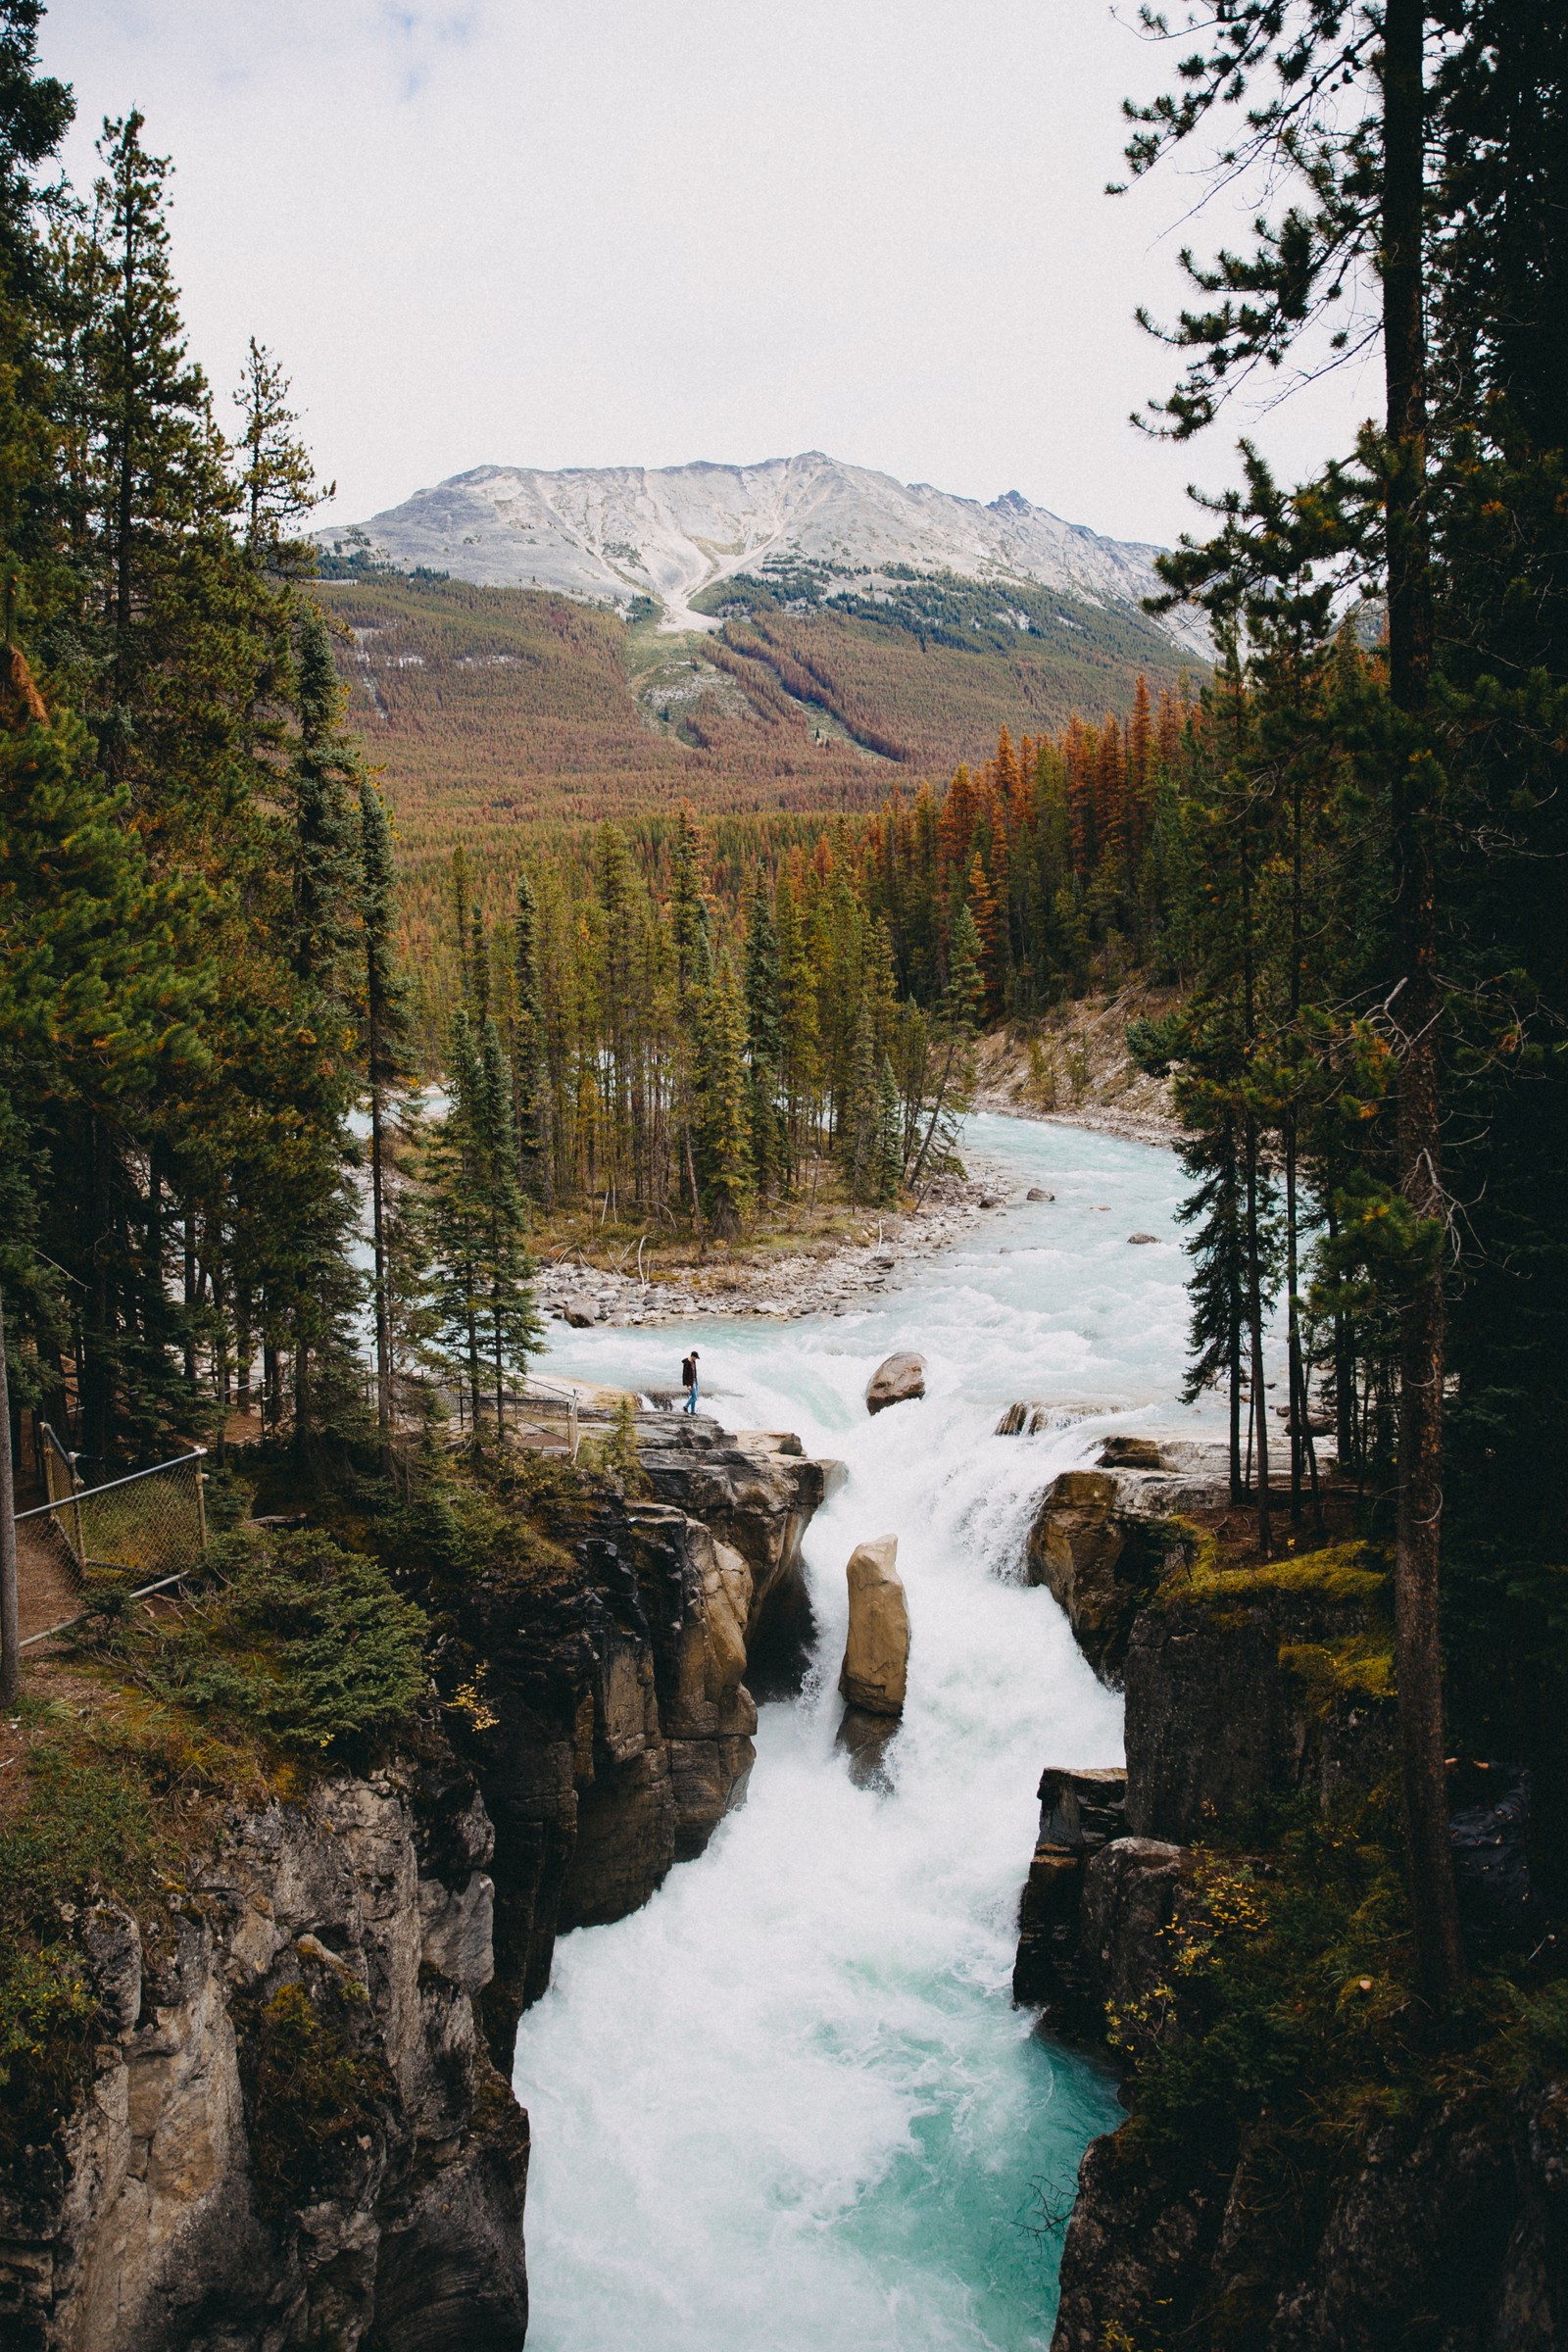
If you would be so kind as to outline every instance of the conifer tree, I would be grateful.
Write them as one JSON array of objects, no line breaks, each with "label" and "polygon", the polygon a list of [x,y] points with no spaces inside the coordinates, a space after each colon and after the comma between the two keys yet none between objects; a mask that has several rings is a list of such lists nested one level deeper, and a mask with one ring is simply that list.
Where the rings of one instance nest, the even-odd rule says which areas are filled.
[{"label": "conifer tree", "polygon": [[243,505],[245,551],[253,564],[278,569],[286,561],[294,571],[314,568],[314,560],[292,539],[290,526],[335,495],[336,484],[318,485],[311,457],[293,430],[300,420],[288,405],[290,386],[280,365],[252,336],[236,400],[243,421],[238,450],[240,460],[239,484]]},{"label": "conifer tree", "polygon": [[504,1434],[506,1378],[522,1370],[539,1337],[525,1239],[525,1210],[515,1173],[516,1147],[512,1115],[512,1079],[495,1023],[488,1021],[477,1051],[466,1006],[453,1016],[448,1061],[451,1107],[432,1139],[428,1169],[431,1294],[435,1333],[447,1362],[466,1381],[471,1429],[477,1444],[487,1378],[498,1437]]},{"label": "conifer tree", "polygon": [[390,1441],[393,1408],[392,1327],[388,1258],[388,1119],[395,1092],[413,1076],[407,996],[395,952],[396,883],[392,835],[383,805],[368,777],[360,777],[362,909],[366,962],[366,1020],[365,1062],[370,1109],[370,1158],[378,1430],[384,1449]]},{"label": "conifer tree", "polygon": [[543,1200],[549,1198],[546,1135],[548,1112],[548,1077],[539,909],[535,889],[526,871],[517,880],[514,929],[515,1016],[513,1053],[519,1177],[525,1196]]},{"label": "conifer tree", "polygon": [[698,1185],[702,1203],[717,1234],[727,1238],[737,1233],[753,1197],[744,1007],[741,993],[726,955],[711,981],[697,987],[697,1046],[694,1127]]},{"label": "conifer tree", "polygon": [[778,931],[762,868],[758,865],[749,907],[745,951],[745,985],[750,1083],[749,1116],[757,1193],[765,1200],[780,1191],[786,1179],[787,1147],[779,1099],[784,1048],[781,953]]}]

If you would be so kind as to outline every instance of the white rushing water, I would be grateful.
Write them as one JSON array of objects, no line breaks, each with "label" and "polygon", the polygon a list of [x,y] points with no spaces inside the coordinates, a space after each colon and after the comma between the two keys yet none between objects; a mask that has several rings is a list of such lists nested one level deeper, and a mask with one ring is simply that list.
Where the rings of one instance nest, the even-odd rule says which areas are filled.
[{"label": "white rushing water", "polygon": [[[1056,1469],[1090,1458],[1104,1429],[1198,1424],[1176,1404],[1187,1314],[1174,1216],[1182,1179],[1169,1152],[1074,1130],[976,1118],[969,1146],[1056,1198],[988,1216],[968,1244],[912,1271],[868,1312],[781,1325],[736,1318],[653,1330],[562,1333],[548,1369],[643,1388],[668,1387],[692,1339],[702,1348],[706,1408],[733,1428],[788,1428],[849,1465],[849,1484],[813,1521],[805,1549],[821,1632],[815,1670],[801,1699],[763,1708],[748,1804],[632,1918],[562,1939],[550,1992],[522,2021],[514,2081],[534,2126],[528,2220],[532,2352],[1017,2352],[1050,2343],[1062,2211],[1084,2143],[1120,2114],[1104,2067],[1047,2042],[1008,1998],[1019,1890],[1034,1841],[1041,1768],[1121,1761],[1120,1703],[1083,1664],[1055,1601],[1016,1581],[1031,1511]],[[895,1531],[913,1629],[907,1710],[890,1756],[893,1793],[854,1787],[835,1744],[850,1549]],[[927,1356],[927,1398],[869,1419],[861,1396],[874,1364],[902,1346]],[[1064,1426],[1032,1439],[993,1435],[1004,1405],[1025,1396],[1060,1406]]]}]

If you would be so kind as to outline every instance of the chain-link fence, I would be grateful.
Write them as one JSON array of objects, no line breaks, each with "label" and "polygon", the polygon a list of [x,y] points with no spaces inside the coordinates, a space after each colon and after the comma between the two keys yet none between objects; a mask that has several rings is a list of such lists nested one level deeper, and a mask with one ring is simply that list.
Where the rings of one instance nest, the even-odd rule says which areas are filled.
[{"label": "chain-link fence", "polygon": [[78,1595],[89,1569],[112,1569],[129,1576],[138,1590],[172,1581],[195,1566],[206,1544],[203,1448],[93,1488],[84,1488],[76,1477],[74,1461],[46,1423],[39,1429],[47,1502],[17,1515],[21,1578],[25,1587],[29,1561],[58,1588],[61,1570]]}]

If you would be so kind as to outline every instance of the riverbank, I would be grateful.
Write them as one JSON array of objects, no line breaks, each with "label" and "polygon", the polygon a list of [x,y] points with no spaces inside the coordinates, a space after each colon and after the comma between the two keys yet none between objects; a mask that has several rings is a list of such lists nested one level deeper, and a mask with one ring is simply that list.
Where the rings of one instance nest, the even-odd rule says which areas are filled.
[{"label": "riverbank", "polygon": [[1171,1145],[1180,1135],[1167,1082],[1141,1071],[1126,1049],[1128,1022],[1156,1017],[1178,1003],[1178,993],[1137,979],[1114,991],[1099,992],[1053,1008],[1035,1024],[1004,1027],[979,1041],[974,1109],[1034,1121],[1070,1125],[1148,1144]]},{"label": "riverbank", "polygon": [[710,1243],[705,1253],[665,1251],[652,1262],[644,1251],[640,1276],[637,1257],[624,1245],[612,1254],[581,1245],[541,1264],[536,1290],[544,1313],[574,1324],[657,1325],[713,1313],[785,1319],[845,1312],[873,1298],[913,1262],[938,1255],[992,1214],[1024,1199],[1024,1190],[1006,1166],[985,1154],[967,1154],[964,1176],[941,1175],[926,1189],[919,1204],[897,1210],[862,1210],[814,1219],[807,1208],[797,1222],[759,1239]]}]

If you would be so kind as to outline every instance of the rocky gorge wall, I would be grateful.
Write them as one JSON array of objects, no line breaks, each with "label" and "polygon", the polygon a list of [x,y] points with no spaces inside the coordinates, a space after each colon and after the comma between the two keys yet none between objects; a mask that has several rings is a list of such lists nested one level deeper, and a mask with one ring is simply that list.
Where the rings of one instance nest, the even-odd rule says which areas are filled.
[{"label": "rocky gorge wall", "polygon": [[[1386,1580],[1343,1554],[1226,1574],[1202,1568],[1197,1529],[1149,1525],[1162,1482],[1080,1472],[1057,1484],[1043,1504],[1032,1548],[1039,1573],[1088,1632],[1087,1655],[1126,1690],[1126,1772],[1045,1771],[1040,1837],[1021,1901],[1014,1995],[1069,2039],[1102,2043],[1110,2018],[1119,2050],[1135,2058],[1156,2037],[1167,2064],[1188,2032],[1181,1958],[1213,1933],[1201,1879],[1205,1846],[1262,1837],[1270,1805],[1302,1801],[1326,1816],[1342,1797],[1387,1780],[1396,1765]],[[1445,2352],[1554,2352],[1568,2343],[1568,2088],[1545,2068],[1504,2083],[1472,2082],[1362,2129],[1314,2186],[1292,2175],[1265,2106],[1237,2145],[1217,2132],[1206,2144],[1140,2132],[1137,2119],[1089,2146],[1064,2244],[1054,2352],[1158,2352],[1165,2346],[1256,2346],[1259,2352],[1373,2352],[1428,2344]]]},{"label": "rocky gorge wall", "polygon": [[8,2347],[35,2352],[170,2352],[187,2346],[491,2347],[521,2343],[527,2309],[521,2228],[528,2151],[527,2123],[488,2054],[475,2004],[491,1974],[492,1829],[467,1775],[395,1764],[369,1778],[328,1777],[302,1801],[229,1810],[212,1851],[149,1919],[105,1900],[75,1923],[102,2028],[88,2090],[50,2144],[26,2149],[0,2186],[0,2305]]},{"label": "rocky gorge wall", "polygon": [[280,2352],[297,2345],[368,2352],[497,2352],[522,2344],[528,2312],[522,2231],[529,2128],[509,2083],[517,2017],[547,1986],[557,1935],[636,1909],[742,1797],[755,1751],[751,1658],[785,1687],[811,1632],[800,1539],[838,1472],[781,1434],[732,1440],[708,1421],[651,1414],[639,1434],[652,1494],[627,1498],[611,1480],[582,1483],[551,1572],[411,1582],[431,1614],[445,1735],[363,1777],[338,1772],[292,1800],[228,1808],[218,1836],[153,1913],[102,1901],[73,1922],[102,2030],[87,2090],[52,2136],[0,2174],[0,2339],[19,2352]]}]

